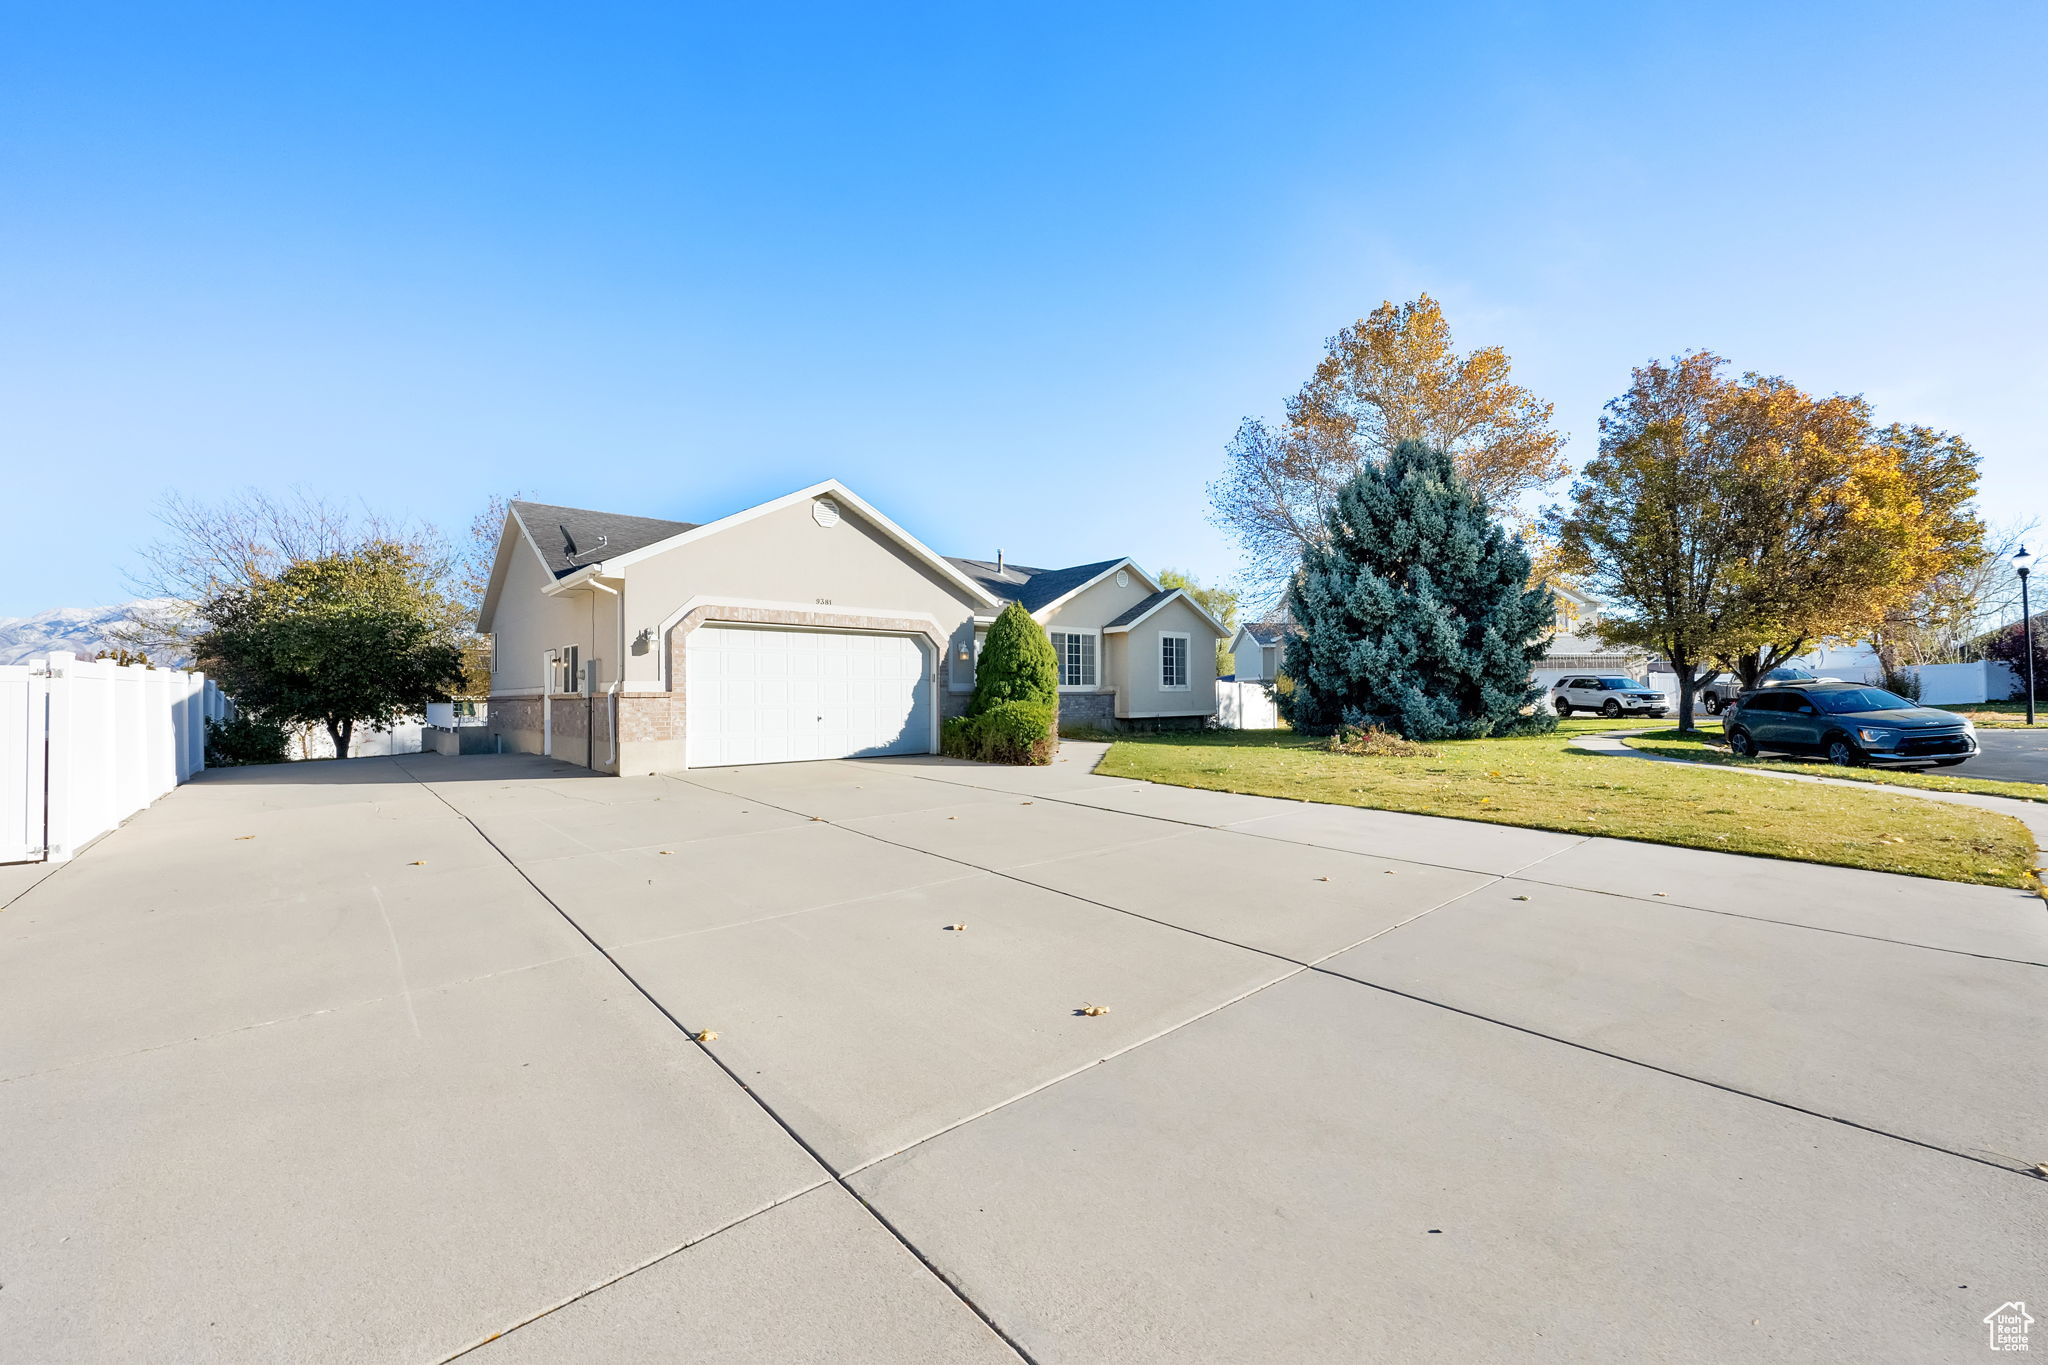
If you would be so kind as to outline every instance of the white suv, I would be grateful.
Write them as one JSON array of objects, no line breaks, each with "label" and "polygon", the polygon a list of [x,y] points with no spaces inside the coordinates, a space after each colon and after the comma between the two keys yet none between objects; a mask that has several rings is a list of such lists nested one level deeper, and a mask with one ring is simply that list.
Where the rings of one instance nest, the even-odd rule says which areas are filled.
[{"label": "white suv", "polygon": [[1635,679],[1617,675],[1579,675],[1561,679],[1550,689],[1549,700],[1558,717],[1568,717],[1576,711],[1597,712],[1609,718],[1618,718],[1624,715],[1644,715],[1660,718],[1666,714],[1668,700],[1664,694]]}]

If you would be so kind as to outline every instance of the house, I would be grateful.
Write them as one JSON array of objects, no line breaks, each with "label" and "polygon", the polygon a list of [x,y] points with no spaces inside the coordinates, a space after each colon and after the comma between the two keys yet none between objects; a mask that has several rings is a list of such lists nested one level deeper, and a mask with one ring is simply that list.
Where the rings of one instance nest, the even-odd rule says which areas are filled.
[{"label": "house", "polygon": [[965,710],[985,629],[1008,602],[1020,602],[1048,632],[1060,662],[1061,721],[1102,726],[1201,724],[1215,711],[1214,641],[1228,633],[1183,590],[1168,590],[1127,557],[1052,570],[938,555],[837,481],[828,481],[700,525],[518,501],[508,510],[477,627],[491,642],[490,734],[503,751],[541,753],[609,772],[648,772],[710,766],[936,751],[940,720]]},{"label": "house", "polygon": [[1230,642],[1230,651],[1234,657],[1236,679],[1247,682],[1269,682],[1278,677],[1280,668],[1284,661],[1286,637],[1294,627],[1283,619],[1242,623]]},{"label": "house", "polygon": [[1549,644],[1547,653],[1532,664],[1535,682],[1546,689],[1564,675],[1573,673],[1618,674],[1641,678],[1648,670],[1652,661],[1646,651],[1608,647],[1599,641],[1596,630],[1602,608],[1598,600],[1578,590],[1559,583],[1549,584],[1557,603],[1553,626],[1556,632]]}]

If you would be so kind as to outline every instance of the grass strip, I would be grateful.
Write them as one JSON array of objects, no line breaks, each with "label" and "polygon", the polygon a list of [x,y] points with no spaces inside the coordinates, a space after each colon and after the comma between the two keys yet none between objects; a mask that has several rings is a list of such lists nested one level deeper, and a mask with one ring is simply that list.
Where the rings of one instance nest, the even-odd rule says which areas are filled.
[{"label": "grass strip", "polygon": [[1796,783],[1758,782],[1714,766],[1640,763],[1570,748],[1569,734],[1615,728],[1612,722],[1570,722],[1557,733],[1536,737],[1441,742],[1430,756],[1364,757],[1329,752],[1317,740],[1285,731],[1227,731],[1123,737],[1111,747],[1097,772],[1181,786],[1430,815],[1914,875],[1951,881],[2031,889],[2035,849],[2027,828],[2009,815],[1869,790]]}]

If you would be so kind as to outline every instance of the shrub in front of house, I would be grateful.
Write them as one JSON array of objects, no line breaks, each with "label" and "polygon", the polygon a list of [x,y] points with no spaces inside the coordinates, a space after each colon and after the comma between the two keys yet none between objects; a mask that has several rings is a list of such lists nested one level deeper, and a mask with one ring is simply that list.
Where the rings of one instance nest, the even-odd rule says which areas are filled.
[{"label": "shrub in front of house", "polygon": [[1298,628],[1288,641],[1283,670],[1293,689],[1276,689],[1276,706],[1291,728],[1325,736],[1345,727],[1382,730],[1421,742],[1532,732],[1555,727],[1551,715],[1522,714],[1542,692],[1531,683],[1533,662],[1545,652],[1556,612],[1549,590],[1529,587],[1530,561],[1518,541],[1496,522],[1458,473],[1448,453],[1407,440],[1383,461],[1366,465],[1341,488],[1326,518],[1324,539],[1307,550],[1288,590],[1289,611]]},{"label": "shrub in front of house", "polygon": [[1040,765],[1050,764],[1057,741],[1058,693],[1057,660],[1045,631],[1019,603],[1008,604],[988,630],[977,666],[975,690],[965,715],[946,721],[941,734],[941,749],[946,755],[985,762]]}]

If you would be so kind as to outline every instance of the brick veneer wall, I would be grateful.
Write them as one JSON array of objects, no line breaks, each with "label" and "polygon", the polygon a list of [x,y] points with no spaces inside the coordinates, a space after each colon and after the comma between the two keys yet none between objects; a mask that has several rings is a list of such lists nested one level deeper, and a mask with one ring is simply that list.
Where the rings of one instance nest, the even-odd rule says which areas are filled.
[{"label": "brick veneer wall", "polygon": [[1061,692],[1059,699],[1059,719],[1062,725],[1083,725],[1106,729],[1117,728],[1116,711],[1117,694],[1113,691],[1089,693]]}]

